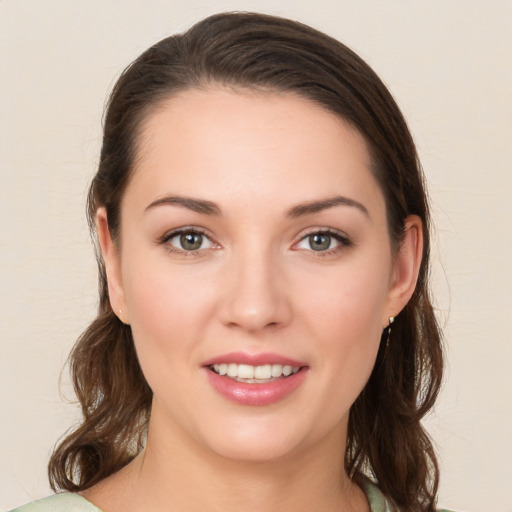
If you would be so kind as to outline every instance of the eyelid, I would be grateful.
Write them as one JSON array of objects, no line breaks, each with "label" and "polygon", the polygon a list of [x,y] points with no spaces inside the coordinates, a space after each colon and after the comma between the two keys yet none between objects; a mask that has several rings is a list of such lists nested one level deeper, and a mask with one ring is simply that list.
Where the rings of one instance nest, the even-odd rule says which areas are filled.
[{"label": "eyelid", "polygon": [[319,226],[315,227],[308,228],[302,231],[297,237],[298,241],[299,241],[309,236],[316,234],[327,234],[335,237],[345,242],[350,243],[350,237],[344,232],[340,230],[330,227]]},{"label": "eyelid", "polygon": [[[183,226],[168,231],[162,236],[157,239],[157,244],[161,245],[165,245],[167,250],[171,252],[187,255],[196,255],[208,249],[218,249],[220,246],[208,232],[203,228],[196,226]],[[180,249],[168,243],[170,240],[175,237],[187,233],[196,233],[201,235],[209,240],[212,246],[204,249],[190,250]]]},{"label": "eyelid", "polygon": [[[297,250],[302,250],[314,253],[318,257],[329,255],[337,252],[345,248],[353,246],[353,242],[347,234],[342,231],[328,227],[316,227],[312,228],[309,228],[297,236],[298,240],[292,245],[292,249]],[[301,249],[297,247],[306,238],[316,234],[325,234],[330,236],[335,239],[338,243],[336,247],[322,251],[315,251],[312,249]]]}]

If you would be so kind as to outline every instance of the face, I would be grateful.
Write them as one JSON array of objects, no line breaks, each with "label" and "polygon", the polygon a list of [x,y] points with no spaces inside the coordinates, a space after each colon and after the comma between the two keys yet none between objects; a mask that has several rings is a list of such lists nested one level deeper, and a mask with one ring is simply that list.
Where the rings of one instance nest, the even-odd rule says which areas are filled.
[{"label": "face", "polygon": [[370,171],[370,159],[364,140],[353,128],[325,109],[292,94],[263,94],[212,89],[186,91],[167,100],[142,126],[136,168],[122,200],[120,245],[115,247],[109,238],[105,212],[100,209],[98,219],[100,239],[107,268],[112,308],[131,326],[141,367],[155,395],[150,429],[224,457],[247,460],[270,460],[320,447],[329,452],[345,438],[349,410],[371,374],[383,328],[403,308],[414,288],[421,245],[420,222],[409,218],[404,242],[397,256],[392,255],[388,233],[384,198]]}]

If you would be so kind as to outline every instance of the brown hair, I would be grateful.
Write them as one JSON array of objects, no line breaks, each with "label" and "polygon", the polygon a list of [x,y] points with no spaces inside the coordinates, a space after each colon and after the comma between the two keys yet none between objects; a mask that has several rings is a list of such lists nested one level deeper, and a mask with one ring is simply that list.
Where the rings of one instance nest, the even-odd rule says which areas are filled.
[{"label": "brown hair", "polygon": [[[399,246],[406,216],[414,214],[422,218],[425,237],[424,251],[418,281],[413,297],[394,323],[389,347],[384,332],[373,372],[365,388],[351,408],[345,464],[348,473],[356,479],[365,474],[375,479],[384,493],[401,509],[409,511],[434,511],[438,485],[438,467],[432,443],[419,422],[433,405],[439,390],[442,374],[442,354],[441,339],[429,296],[428,281],[429,240],[429,214],[423,179],[414,144],[403,117],[392,96],[371,68],[346,46],[324,34],[297,22],[260,14],[229,13],[212,16],[198,23],[185,33],[164,39],[147,50],[126,69],[113,89],[105,117],[103,143],[98,171],[91,185],[88,201],[88,219],[93,233],[96,212],[99,206],[106,207],[110,231],[115,241],[119,237],[120,202],[129,180],[137,150],[138,132],[142,122],[160,102],[181,90],[216,84],[270,91],[291,91],[317,103],[335,113],[355,127],[366,140],[372,157],[372,171],[385,195],[391,244],[395,248]],[[84,418],[80,426],[61,441],[49,462],[49,477],[53,489],[83,490],[116,471],[129,462],[142,446],[150,412],[152,393],[141,371],[135,351],[130,328],[119,321],[110,307],[104,266],[98,254],[100,300],[98,317],[79,339],[70,357],[71,373]]]}]

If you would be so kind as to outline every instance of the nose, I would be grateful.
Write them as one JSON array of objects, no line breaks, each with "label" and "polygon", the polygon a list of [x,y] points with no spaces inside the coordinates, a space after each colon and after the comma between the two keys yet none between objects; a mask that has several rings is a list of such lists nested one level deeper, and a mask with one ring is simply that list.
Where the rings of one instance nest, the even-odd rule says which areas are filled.
[{"label": "nose", "polygon": [[220,313],[223,323],[232,328],[239,328],[253,333],[271,328],[279,328],[289,323],[292,315],[292,309],[285,278],[277,259],[271,255],[254,252],[245,256],[239,255],[230,262],[225,282],[224,297]]}]

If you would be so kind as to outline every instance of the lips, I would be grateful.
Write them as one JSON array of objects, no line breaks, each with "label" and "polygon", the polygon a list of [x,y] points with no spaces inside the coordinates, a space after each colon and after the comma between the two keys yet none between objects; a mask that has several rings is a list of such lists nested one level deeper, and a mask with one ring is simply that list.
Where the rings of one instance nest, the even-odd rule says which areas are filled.
[{"label": "lips", "polygon": [[278,402],[294,392],[306,378],[308,366],[301,362],[274,354],[260,354],[230,353],[205,362],[204,366],[209,382],[218,393],[225,398],[240,405],[263,406]]}]

